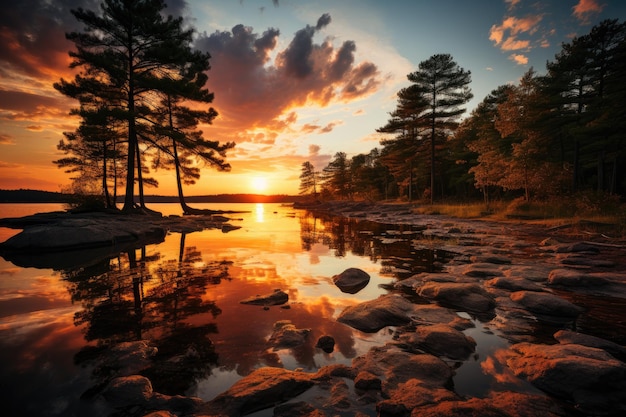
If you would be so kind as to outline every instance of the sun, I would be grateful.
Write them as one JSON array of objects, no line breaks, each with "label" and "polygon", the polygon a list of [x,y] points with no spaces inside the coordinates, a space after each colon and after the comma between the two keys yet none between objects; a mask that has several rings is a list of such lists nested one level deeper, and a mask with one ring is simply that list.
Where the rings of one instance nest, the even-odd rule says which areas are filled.
[{"label": "sun", "polygon": [[267,179],[264,177],[258,177],[258,176],[252,178],[251,183],[252,188],[257,192],[262,192],[266,190],[268,185]]}]

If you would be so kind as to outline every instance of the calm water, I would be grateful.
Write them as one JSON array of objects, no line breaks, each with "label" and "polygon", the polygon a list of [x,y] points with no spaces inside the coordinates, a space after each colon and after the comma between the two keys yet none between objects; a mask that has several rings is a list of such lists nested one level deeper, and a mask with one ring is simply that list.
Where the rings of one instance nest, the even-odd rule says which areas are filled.
[{"label": "calm water", "polygon": [[[159,352],[144,374],[150,377],[157,392],[198,396],[208,401],[259,366],[276,366],[313,372],[324,365],[350,362],[353,358],[392,338],[389,328],[374,334],[364,334],[334,321],[344,307],[378,297],[394,281],[419,272],[433,270],[433,261],[446,262],[445,251],[416,251],[409,242],[414,232],[408,227],[388,227],[369,223],[322,219],[276,204],[199,204],[194,207],[246,211],[229,217],[242,228],[225,234],[218,230],[168,235],[162,243],[138,248],[111,258],[76,259],[76,267],[60,270],[20,267],[0,258],[0,395],[6,415],[106,415],[109,411],[88,398],[111,376],[111,349],[123,342],[149,339]],[[484,378],[479,363],[497,347],[505,346],[503,340],[481,329],[479,322],[472,336],[479,340],[479,355],[458,370],[457,389],[473,395],[485,395],[477,386],[476,378]],[[270,350],[266,343],[277,320],[290,320],[298,328],[311,328],[309,343],[296,349]],[[368,286],[356,294],[344,294],[332,282],[331,277],[350,267],[362,268],[372,276]],[[247,297],[271,292],[278,288],[290,293],[289,308],[272,307],[268,309],[239,303]],[[0,205],[0,219],[46,211],[63,210],[62,204]],[[336,341],[335,351],[327,355],[313,346],[321,335],[331,335]],[[150,208],[166,214],[180,214],[177,204],[150,204]],[[0,228],[0,242],[17,232]],[[491,381],[482,381],[479,385],[487,388]]]}]

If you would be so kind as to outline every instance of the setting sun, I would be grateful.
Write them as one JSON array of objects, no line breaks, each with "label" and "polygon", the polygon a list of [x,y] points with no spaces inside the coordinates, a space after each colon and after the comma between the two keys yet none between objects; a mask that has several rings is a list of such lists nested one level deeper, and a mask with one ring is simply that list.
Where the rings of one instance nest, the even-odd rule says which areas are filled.
[{"label": "setting sun", "polygon": [[253,177],[251,181],[251,185],[254,191],[257,192],[262,192],[266,190],[268,185],[267,179],[264,177]]}]

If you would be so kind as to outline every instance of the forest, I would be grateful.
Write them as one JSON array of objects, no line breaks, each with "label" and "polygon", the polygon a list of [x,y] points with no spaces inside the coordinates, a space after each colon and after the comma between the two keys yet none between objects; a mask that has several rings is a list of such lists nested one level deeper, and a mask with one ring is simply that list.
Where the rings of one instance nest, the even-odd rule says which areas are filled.
[{"label": "forest", "polygon": [[[619,203],[626,195],[626,105],[626,25],[616,19],[602,21],[586,34],[567,41],[541,74],[531,67],[517,83],[498,86],[467,115],[465,106],[472,98],[470,72],[462,68],[449,54],[434,54],[406,77],[409,85],[397,92],[397,103],[386,124],[376,129],[381,137],[380,146],[365,153],[350,156],[338,151],[324,168],[304,161],[300,170],[300,195],[317,199],[350,199],[424,201],[483,201],[487,204],[500,200],[547,201],[556,198],[582,196],[592,204]],[[211,124],[218,114],[211,104],[215,95],[206,88],[211,55],[193,49],[194,28],[186,28],[182,19],[164,15],[164,0],[119,1],[105,0],[99,12],[80,9],[71,12],[85,27],[84,31],[65,34],[74,44],[71,67],[79,71],[72,81],[61,79],[53,87],[79,103],[71,112],[81,120],[75,131],[67,132],[57,147],[65,156],[53,162],[72,175],[71,193],[94,196],[106,207],[116,208],[118,187],[125,187],[122,211],[146,210],[144,188],[159,185],[149,174],[158,169],[174,169],[180,203],[185,213],[195,212],[186,203],[182,186],[196,183],[205,167],[226,171],[231,170],[226,155],[236,144],[207,140],[198,126]]]},{"label": "forest", "polygon": [[384,138],[377,147],[366,153],[349,157],[343,152],[336,153],[327,166],[318,171],[309,161],[301,164],[300,193],[320,199],[402,199],[412,201],[467,201],[484,199],[485,203],[501,199],[546,200],[567,196],[581,196],[598,204],[610,201],[618,202],[626,196],[626,25],[616,20],[605,20],[591,29],[589,33],[564,44],[554,59],[546,64],[545,76],[530,68],[517,84],[497,86],[465,119],[463,105],[473,97],[470,90],[471,75],[457,64],[450,55],[438,54],[419,64],[419,68],[407,76],[410,85],[397,93],[397,105],[386,124],[377,130]]}]

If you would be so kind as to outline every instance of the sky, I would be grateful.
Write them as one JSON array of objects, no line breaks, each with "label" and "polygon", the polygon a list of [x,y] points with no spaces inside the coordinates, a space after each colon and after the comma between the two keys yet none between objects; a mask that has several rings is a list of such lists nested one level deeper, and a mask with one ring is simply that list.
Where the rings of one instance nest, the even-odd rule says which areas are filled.
[{"label": "sky", "polygon": [[[233,168],[227,173],[205,167],[197,184],[185,187],[185,195],[234,193],[297,194],[302,163],[308,161],[321,171],[337,152],[344,152],[350,157],[379,147],[382,136],[375,130],[385,125],[397,103],[397,91],[409,85],[406,75],[418,69],[419,63],[436,54],[450,54],[460,67],[471,72],[473,98],[466,106],[465,118],[496,87],[518,81],[532,66],[540,75],[564,43],[589,32],[594,25],[605,19],[626,20],[626,2],[619,0],[277,0],[166,0],[168,13],[185,18],[185,24],[195,28],[194,47],[211,54],[208,89],[216,95],[212,105],[219,114],[212,125],[201,126],[206,139],[237,142],[226,158]],[[99,0],[23,0],[0,4],[0,189],[33,189],[62,192],[70,183],[70,176],[52,162],[64,156],[56,148],[64,133],[74,131],[80,121],[68,114],[78,103],[53,90],[53,82],[73,79],[76,72],[69,68],[73,44],[65,39],[65,33],[82,29],[69,10],[80,8],[98,10]],[[152,175],[159,183],[159,189],[146,188],[147,194],[176,195],[174,172],[159,170]]]}]

